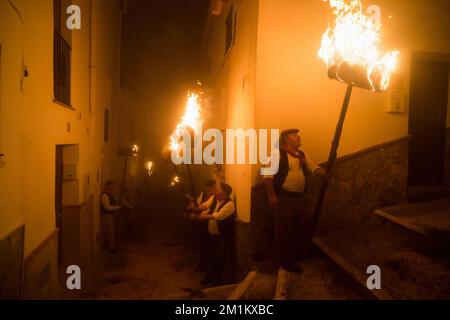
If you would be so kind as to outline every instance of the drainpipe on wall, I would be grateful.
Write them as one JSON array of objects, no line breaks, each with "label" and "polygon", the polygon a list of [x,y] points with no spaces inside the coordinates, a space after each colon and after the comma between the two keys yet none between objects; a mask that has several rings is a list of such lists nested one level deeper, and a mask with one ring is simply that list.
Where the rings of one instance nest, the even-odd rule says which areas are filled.
[{"label": "drainpipe on wall", "polygon": [[95,67],[93,64],[93,46],[94,28],[93,24],[94,20],[94,16],[93,18],[95,8],[94,1],[95,0],[89,0],[89,113],[92,114],[93,99],[94,83],[94,71]]}]

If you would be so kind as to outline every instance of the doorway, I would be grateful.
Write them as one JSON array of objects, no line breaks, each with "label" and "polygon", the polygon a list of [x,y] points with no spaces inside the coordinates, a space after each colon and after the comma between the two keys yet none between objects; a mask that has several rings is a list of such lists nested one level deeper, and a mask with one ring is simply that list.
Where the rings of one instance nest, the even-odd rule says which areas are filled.
[{"label": "doorway", "polygon": [[58,230],[58,264],[61,264],[62,260],[62,226],[63,204],[63,150],[64,146],[60,145],[56,145],[55,168],[55,217],[56,227]]},{"label": "doorway", "polygon": [[409,186],[443,186],[445,182],[446,146],[446,134],[449,82],[450,62],[443,60],[435,60],[418,57],[413,56],[411,67],[409,122],[409,133],[411,136],[409,155],[409,165],[408,182]]},{"label": "doorway", "polygon": [[80,219],[74,212],[79,212],[79,184],[78,173],[79,145],[56,145],[55,152],[55,226],[58,230],[58,262],[60,266],[67,262],[73,251],[79,251],[79,238],[76,233],[80,228]]}]

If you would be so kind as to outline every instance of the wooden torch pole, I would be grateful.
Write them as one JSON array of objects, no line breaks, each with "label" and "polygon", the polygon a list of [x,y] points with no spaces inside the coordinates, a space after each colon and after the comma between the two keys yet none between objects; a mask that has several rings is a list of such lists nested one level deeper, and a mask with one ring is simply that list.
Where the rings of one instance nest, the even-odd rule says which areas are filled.
[{"label": "wooden torch pole", "polygon": [[192,170],[190,165],[186,164],[185,165],[185,166],[188,176],[190,182],[191,196],[194,197],[195,197],[195,184],[193,178]]},{"label": "wooden torch pole", "polygon": [[126,181],[128,166],[128,160],[129,156],[128,153],[125,157],[124,166],[123,171],[122,178],[120,186],[120,191],[121,195],[123,195],[126,187]]},{"label": "wooden torch pole", "polygon": [[327,164],[326,173],[325,177],[322,179],[318,196],[317,198],[313,215],[310,237],[311,242],[312,242],[315,231],[317,227],[325,197],[329,183],[329,176],[332,171],[335,161],[337,157],[337,153],[345,119],[347,112],[352,92],[353,86],[352,84],[348,84],[347,89],[335,133]]}]

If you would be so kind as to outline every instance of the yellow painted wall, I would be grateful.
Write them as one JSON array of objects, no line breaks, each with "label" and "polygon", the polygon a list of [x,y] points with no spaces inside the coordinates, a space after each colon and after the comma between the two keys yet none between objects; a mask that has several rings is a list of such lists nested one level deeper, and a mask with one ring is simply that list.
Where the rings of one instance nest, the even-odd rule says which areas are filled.
[{"label": "yellow painted wall", "polygon": [[[74,110],[64,107],[53,102],[53,0],[14,0],[21,19],[6,1],[0,1],[0,44],[2,48],[0,103],[1,139],[0,152],[6,154],[0,173],[0,237],[14,229],[18,224],[25,223],[25,256],[29,253],[55,229],[54,188],[55,172],[55,144],[79,144],[79,203],[86,202],[86,195],[94,194],[94,199],[98,198],[101,183],[97,181],[97,171],[102,172],[104,177],[112,178],[116,161],[117,113],[118,106],[116,95],[118,88],[120,36],[120,22],[119,1],[94,0],[95,14],[95,29],[93,62],[95,91],[90,112],[89,77],[89,33],[89,0],[72,1],[81,7],[82,17],[82,29],[72,31],[72,106]],[[103,113],[107,105],[111,110],[111,143],[103,145]],[[22,78],[22,61],[29,71],[29,78]],[[98,205],[94,205],[95,213],[98,222]],[[91,184],[82,183],[88,175]],[[67,131],[68,122],[72,130]]]},{"label": "yellow painted wall", "polygon": [[[205,45],[207,49],[205,55],[206,67],[206,84],[213,89],[214,96],[212,114],[208,127],[224,129],[230,128],[235,129],[240,128],[244,129],[253,128],[255,124],[255,96],[256,54],[256,36],[258,16],[258,0],[246,0],[244,1],[230,1],[225,7],[221,16],[210,16],[210,22]],[[238,217],[248,222],[250,218],[250,200],[249,193],[252,183],[252,165],[226,165],[225,179],[233,188],[237,206]],[[232,6],[236,14],[236,33],[234,43],[230,51],[225,55],[225,39],[226,33],[225,22],[229,11]]]},{"label": "yellow painted wall", "polygon": [[[333,17],[328,3],[317,0],[308,1],[288,0],[260,0],[258,36],[257,70],[256,127],[277,127],[283,129],[293,127],[301,129],[304,143],[304,148],[317,162],[326,161],[345,92],[346,85],[327,79],[326,66],[317,56],[322,36]],[[364,10],[372,3],[381,7],[383,29],[382,44],[389,48],[395,48],[401,52],[398,69],[398,75],[403,82],[402,94],[409,94],[409,76],[410,56],[412,51],[422,51],[450,53],[450,19],[449,2],[445,0],[428,1],[424,0],[380,1],[363,1]],[[344,155],[388,140],[406,135],[408,131],[408,112],[400,114],[393,114],[385,112],[391,100],[391,90],[381,94],[355,88],[353,93],[338,155]]]},{"label": "yellow painted wall", "polygon": [[[328,3],[318,0],[303,1],[295,0],[257,0],[251,1],[229,1],[219,17],[210,15],[205,34],[204,63],[204,82],[213,89],[213,119],[207,126],[224,129],[229,128],[300,128],[303,138],[303,149],[317,162],[326,161],[347,85],[328,79],[325,63],[318,58],[318,52],[323,34],[334,17]],[[380,0],[376,1],[363,1],[364,11],[371,3],[381,7],[382,45],[387,49],[398,49],[401,53],[396,77],[402,86],[395,93],[408,96],[411,54],[417,51],[424,51],[450,54],[450,3],[446,0],[400,0],[394,1]],[[376,93],[354,88],[339,151],[340,156],[408,134],[408,109],[403,113],[388,113],[393,91]],[[249,220],[251,184],[259,180],[257,167],[253,167],[253,180],[251,166],[226,166],[226,180],[235,188],[239,217]],[[236,30],[236,41],[230,53],[225,56],[225,20],[232,4],[237,9]]]}]

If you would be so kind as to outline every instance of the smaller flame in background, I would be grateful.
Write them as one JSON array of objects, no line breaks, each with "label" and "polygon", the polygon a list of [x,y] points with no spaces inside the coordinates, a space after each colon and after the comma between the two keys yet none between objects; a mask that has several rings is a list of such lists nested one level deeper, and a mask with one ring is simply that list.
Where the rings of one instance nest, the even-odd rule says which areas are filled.
[{"label": "smaller flame in background", "polygon": [[139,146],[135,144],[131,147],[131,152],[132,156],[136,157],[138,154],[140,150]]},{"label": "smaller flame in background", "polygon": [[170,187],[173,187],[180,183],[181,180],[180,179],[178,176],[174,176],[169,184]]},{"label": "smaller flame in background", "polygon": [[325,62],[329,68],[338,64],[344,62],[352,66],[357,66],[362,67],[365,71],[372,91],[383,91],[388,88],[392,74],[395,70],[399,53],[398,51],[390,51],[382,55],[378,48],[380,40],[380,25],[375,25],[371,19],[363,14],[361,0],[323,0],[324,2],[329,1],[331,7],[336,18],[334,24],[330,26],[323,36],[321,46],[318,55]]},{"label": "smaller flame in background", "polygon": [[152,175],[153,171],[153,163],[152,161],[148,161],[145,166],[148,173],[148,175]]},{"label": "smaller flame in background", "polygon": [[178,151],[182,149],[183,143],[179,141],[182,136],[184,131],[190,129],[195,131],[196,133],[199,128],[199,126],[202,122],[201,115],[202,107],[201,109],[202,97],[202,92],[199,93],[189,92],[187,96],[187,100],[185,113],[182,118],[180,123],[177,125],[176,129],[170,138],[170,151]]}]

